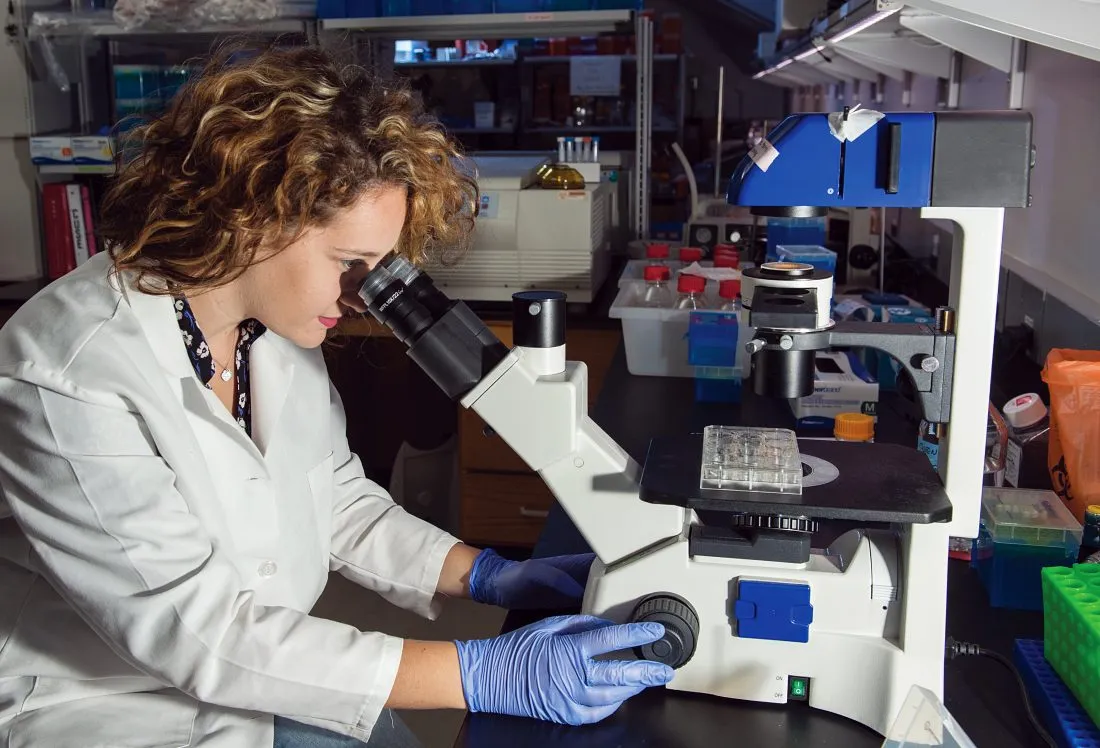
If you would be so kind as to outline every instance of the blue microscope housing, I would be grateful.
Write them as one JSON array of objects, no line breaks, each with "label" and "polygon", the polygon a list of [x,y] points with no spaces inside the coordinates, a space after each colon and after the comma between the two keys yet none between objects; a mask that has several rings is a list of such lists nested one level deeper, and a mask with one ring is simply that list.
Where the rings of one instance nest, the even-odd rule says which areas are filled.
[{"label": "blue microscope housing", "polygon": [[827,113],[794,114],[784,119],[765,139],[777,153],[770,163],[753,156],[767,151],[764,143],[736,166],[727,190],[727,203],[750,207],[759,215],[796,216],[823,215],[828,208],[1007,207],[1026,207],[1029,203],[1029,168],[1032,162],[1032,119],[1027,112],[948,112],[940,113],[889,113],[852,141],[840,140],[831,131]]}]

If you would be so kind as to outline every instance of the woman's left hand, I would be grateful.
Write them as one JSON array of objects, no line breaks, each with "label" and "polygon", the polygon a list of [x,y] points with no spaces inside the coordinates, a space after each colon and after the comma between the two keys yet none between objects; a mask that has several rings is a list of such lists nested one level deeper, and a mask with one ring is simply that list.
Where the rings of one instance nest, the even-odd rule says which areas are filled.
[{"label": "woman's left hand", "polygon": [[485,549],[476,557],[469,576],[470,597],[476,601],[509,609],[533,609],[556,610],[576,607],[582,599],[590,567],[595,558],[595,554],[581,554],[532,559],[521,562],[504,559],[490,549]]}]

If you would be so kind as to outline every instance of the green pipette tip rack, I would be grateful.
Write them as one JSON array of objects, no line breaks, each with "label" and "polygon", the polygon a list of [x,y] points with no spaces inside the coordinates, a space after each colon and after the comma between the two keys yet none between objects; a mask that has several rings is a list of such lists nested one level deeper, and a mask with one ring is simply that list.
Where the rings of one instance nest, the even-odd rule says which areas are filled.
[{"label": "green pipette tip rack", "polygon": [[1044,656],[1076,697],[1094,722],[1100,725],[1100,564],[1078,564],[1072,567],[1047,567],[1042,570],[1042,581],[1044,616]]}]

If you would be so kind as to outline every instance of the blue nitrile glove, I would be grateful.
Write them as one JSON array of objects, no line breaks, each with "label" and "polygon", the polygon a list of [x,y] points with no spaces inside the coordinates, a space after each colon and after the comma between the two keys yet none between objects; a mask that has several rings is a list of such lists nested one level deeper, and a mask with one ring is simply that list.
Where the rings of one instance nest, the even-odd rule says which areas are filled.
[{"label": "blue nitrile glove", "polygon": [[617,624],[590,616],[576,615],[549,618],[492,639],[457,642],[462,686],[469,711],[528,717],[574,725],[596,722],[612,714],[622,702],[648,687],[664,685],[672,679],[674,670],[665,664],[646,660],[593,660],[597,656],[654,642],[664,635],[664,626],[656,623]]},{"label": "blue nitrile glove", "polygon": [[504,559],[490,549],[485,549],[476,557],[469,576],[470,595],[473,600],[510,609],[532,609],[555,610],[577,606],[582,599],[590,567],[595,558],[594,554],[569,555],[532,559],[521,562]]}]

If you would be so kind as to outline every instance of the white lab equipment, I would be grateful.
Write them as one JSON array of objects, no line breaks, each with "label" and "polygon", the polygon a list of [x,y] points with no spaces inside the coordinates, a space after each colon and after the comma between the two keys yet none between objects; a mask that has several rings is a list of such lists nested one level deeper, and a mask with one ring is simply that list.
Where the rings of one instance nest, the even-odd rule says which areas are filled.
[{"label": "white lab equipment", "polygon": [[605,278],[610,264],[608,246],[613,219],[612,184],[600,182],[575,190],[554,190],[538,188],[538,171],[552,160],[546,155],[474,156],[480,192],[480,205],[471,246],[457,260],[430,268],[433,278],[452,297],[467,300],[497,301],[510,299],[514,291],[536,287],[567,291],[571,301],[589,303]]},{"label": "white lab equipment", "polygon": [[[507,353],[466,306],[447,301],[424,277],[406,288],[380,265],[362,291],[370,310],[410,346],[409,354],[452,397],[479,414],[545,482],[598,557],[588,581],[582,612],[619,621],[660,621],[667,636],[637,653],[678,668],[669,688],[768,703],[800,702],[856,720],[884,735],[914,685],[942,697],[949,534],[973,538],[977,533],[996,297],[995,283],[1005,207],[1027,207],[1031,159],[1031,118],[1026,112],[887,114],[856,140],[837,142],[823,114],[793,115],[767,137],[775,154],[753,154],[740,165],[730,183],[729,200],[766,216],[813,216],[832,206],[920,206],[924,217],[956,221],[962,233],[951,276],[951,306],[938,309],[935,324],[834,323],[830,316],[832,273],[799,263],[771,263],[744,271],[741,315],[754,334],[748,344],[754,397],[793,398],[812,393],[815,352],[834,346],[872,346],[895,357],[909,376],[926,420],[938,424],[944,436],[938,474],[919,450],[885,443],[797,439],[802,478],[799,487],[777,433],[742,454],[741,468],[771,467],[771,486],[717,486],[703,482],[703,433],[653,438],[644,467],[637,464],[587,414],[586,365],[565,360],[563,293],[531,291],[513,295],[514,348]],[[824,544],[814,542],[823,524],[839,521],[856,526]]]}]

